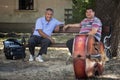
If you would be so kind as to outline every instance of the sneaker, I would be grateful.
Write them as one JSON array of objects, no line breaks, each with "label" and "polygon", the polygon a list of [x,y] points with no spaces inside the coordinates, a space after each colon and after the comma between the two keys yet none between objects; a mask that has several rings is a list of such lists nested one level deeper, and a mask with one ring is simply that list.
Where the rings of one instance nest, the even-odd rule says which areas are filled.
[{"label": "sneaker", "polygon": [[34,56],[32,55],[30,55],[29,61],[34,61]]},{"label": "sneaker", "polygon": [[41,55],[40,54],[37,58],[36,56],[36,61],[40,62],[44,62]]}]

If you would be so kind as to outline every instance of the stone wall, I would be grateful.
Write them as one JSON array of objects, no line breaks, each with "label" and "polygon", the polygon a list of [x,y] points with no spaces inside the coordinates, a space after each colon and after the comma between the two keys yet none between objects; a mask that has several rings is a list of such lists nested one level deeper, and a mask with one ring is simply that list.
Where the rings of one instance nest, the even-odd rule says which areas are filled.
[{"label": "stone wall", "polygon": [[54,17],[63,22],[64,22],[64,9],[71,9],[72,7],[72,0],[34,0],[34,10],[18,10],[19,8],[19,0],[0,0],[0,32],[9,32],[13,31],[14,32],[28,32],[32,29],[31,28],[34,24],[37,18],[40,17],[44,16],[45,9],[49,7],[54,9]]},{"label": "stone wall", "polygon": [[15,22],[20,23],[34,23],[37,18],[43,16],[44,14],[45,9],[49,7],[54,9],[54,17],[63,22],[64,20],[64,9],[69,8],[71,9],[72,7],[72,0],[34,0],[34,10],[18,10],[19,4],[18,5],[19,1],[20,0],[0,0],[0,22],[17,23]]}]

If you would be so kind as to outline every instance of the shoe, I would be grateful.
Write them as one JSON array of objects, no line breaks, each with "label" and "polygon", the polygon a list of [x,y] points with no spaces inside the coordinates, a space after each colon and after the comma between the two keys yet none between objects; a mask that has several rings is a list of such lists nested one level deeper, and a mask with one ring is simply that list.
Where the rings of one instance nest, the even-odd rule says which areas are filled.
[{"label": "shoe", "polygon": [[32,55],[30,55],[29,61],[34,61],[34,56]]},{"label": "shoe", "polygon": [[44,62],[44,60],[43,60],[41,55],[40,54],[37,58],[36,56],[36,61],[40,62]]}]

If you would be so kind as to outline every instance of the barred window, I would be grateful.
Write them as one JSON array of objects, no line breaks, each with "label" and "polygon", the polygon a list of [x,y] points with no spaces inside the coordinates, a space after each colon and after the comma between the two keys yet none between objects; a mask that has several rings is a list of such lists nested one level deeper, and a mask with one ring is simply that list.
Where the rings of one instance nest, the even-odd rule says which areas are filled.
[{"label": "barred window", "polygon": [[19,10],[34,10],[34,0],[19,0]]}]

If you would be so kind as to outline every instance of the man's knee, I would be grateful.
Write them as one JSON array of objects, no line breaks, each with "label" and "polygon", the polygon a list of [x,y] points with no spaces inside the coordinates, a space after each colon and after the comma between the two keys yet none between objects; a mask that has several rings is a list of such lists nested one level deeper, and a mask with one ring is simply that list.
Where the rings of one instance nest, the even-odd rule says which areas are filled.
[{"label": "man's knee", "polygon": [[34,39],[32,37],[28,40],[28,44],[31,45],[31,46],[36,44]]},{"label": "man's knee", "polygon": [[47,39],[43,39],[42,42],[42,43],[47,44],[49,44],[47,45],[51,44],[51,41],[50,40],[46,38]]}]

